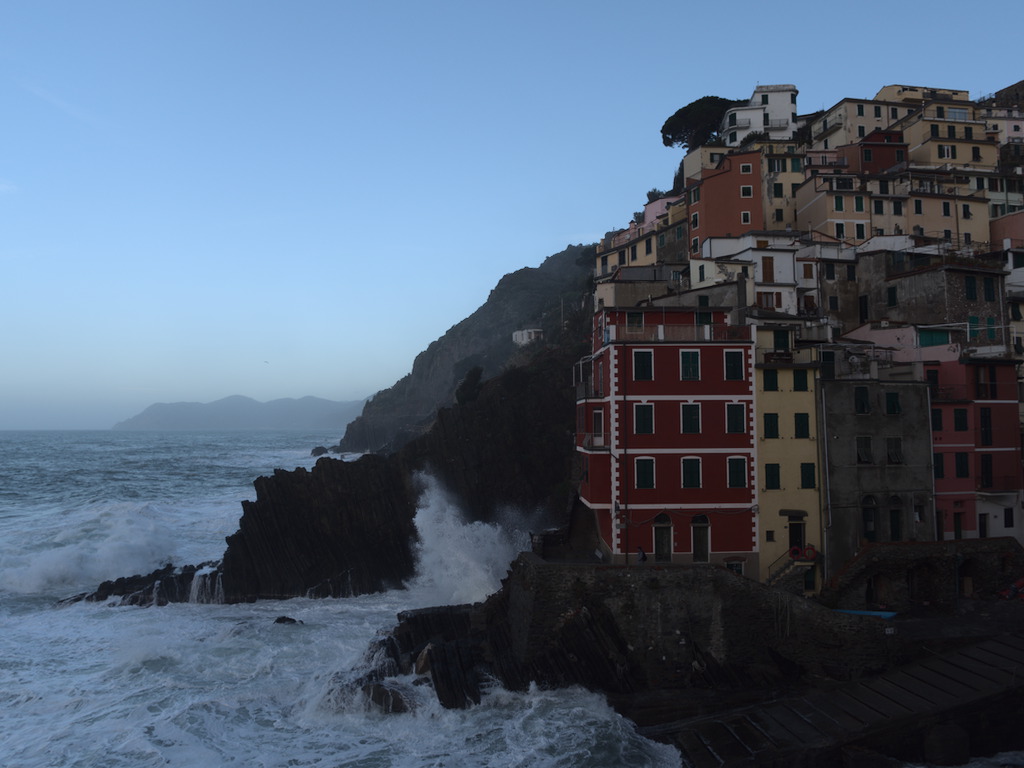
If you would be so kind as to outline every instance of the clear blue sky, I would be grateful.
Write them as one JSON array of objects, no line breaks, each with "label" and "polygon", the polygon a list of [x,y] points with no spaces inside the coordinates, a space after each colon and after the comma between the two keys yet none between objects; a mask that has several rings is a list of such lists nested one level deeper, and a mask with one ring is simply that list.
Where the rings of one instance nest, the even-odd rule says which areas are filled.
[{"label": "clear blue sky", "polygon": [[186,0],[6,0],[0,8],[0,428],[106,428],[155,402],[210,401],[238,393],[262,400],[309,395],[341,400],[364,398],[408,373],[416,353],[478,307],[501,276],[627,223],[652,187],[669,188],[682,150],[662,147],[659,128],[676,109],[706,94],[746,99],[758,83],[795,83],[801,114],[829,106],[844,97],[869,97],[888,83],[960,88],[981,96],[1024,78],[1014,44],[973,46],[994,28],[1018,29],[1024,12],[1016,6],[972,11],[978,26],[961,41],[941,5],[765,3],[485,2]]}]

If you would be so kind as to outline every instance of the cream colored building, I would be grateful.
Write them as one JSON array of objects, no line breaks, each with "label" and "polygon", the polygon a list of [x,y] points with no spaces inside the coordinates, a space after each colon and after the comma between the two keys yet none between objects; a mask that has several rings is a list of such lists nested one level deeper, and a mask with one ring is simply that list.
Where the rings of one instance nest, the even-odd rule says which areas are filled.
[{"label": "cream colored building", "polygon": [[821,488],[824,481],[823,462],[820,455],[816,377],[817,365],[816,348],[793,349],[793,325],[761,323],[757,329],[756,359],[757,387],[755,398],[757,433],[758,542],[761,552],[761,581],[776,583],[783,577],[789,584],[802,582],[806,592],[821,587],[815,578],[815,563],[822,547]]}]

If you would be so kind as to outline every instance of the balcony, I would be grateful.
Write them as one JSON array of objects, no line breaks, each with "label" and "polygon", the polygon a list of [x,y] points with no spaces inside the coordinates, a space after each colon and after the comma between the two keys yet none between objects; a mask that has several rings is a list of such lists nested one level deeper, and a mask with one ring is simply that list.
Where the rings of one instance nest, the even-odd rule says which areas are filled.
[{"label": "balcony", "polygon": [[810,348],[790,349],[774,349],[762,348],[756,350],[756,364],[761,365],[806,365],[815,363],[815,350]]},{"label": "balcony", "polygon": [[790,125],[790,121],[785,119],[778,119],[774,120],[770,120],[765,123],[763,127],[765,131],[778,131],[787,129]]},{"label": "balcony", "polygon": [[604,433],[577,433],[577,446],[591,450],[609,450],[608,435]]},{"label": "balcony", "polygon": [[666,325],[653,325],[637,326],[622,324],[606,326],[604,343],[685,342],[702,342],[753,341],[754,330],[753,326],[712,324]]}]

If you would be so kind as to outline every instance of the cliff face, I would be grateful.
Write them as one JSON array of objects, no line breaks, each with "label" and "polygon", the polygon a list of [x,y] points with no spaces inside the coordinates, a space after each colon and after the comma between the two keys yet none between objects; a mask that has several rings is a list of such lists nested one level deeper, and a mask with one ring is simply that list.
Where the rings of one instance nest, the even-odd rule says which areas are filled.
[{"label": "cliff face", "polygon": [[229,538],[222,566],[224,595],[228,602],[297,596],[346,596],[390,589],[413,575],[416,534],[414,520],[419,492],[417,475],[425,471],[437,478],[471,520],[492,521],[507,506],[535,514],[531,522],[539,529],[559,524],[571,498],[574,402],[567,371],[572,370],[567,351],[545,353],[528,366],[516,368],[482,385],[476,400],[440,411],[433,429],[390,456],[367,455],[352,463],[322,457],[312,470],[279,471],[256,481],[257,500],[244,502],[239,531]]},{"label": "cliff face", "polygon": [[415,436],[424,432],[438,408],[453,402],[456,387],[470,369],[480,366],[485,380],[497,375],[518,352],[511,339],[514,331],[528,327],[542,328],[548,340],[560,332],[564,314],[578,306],[582,295],[588,291],[593,267],[592,246],[575,245],[549,257],[538,268],[524,268],[502,278],[482,306],[471,315],[453,327],[416,357],[410,373],[390,388],[377,393],[364,407],[361,415],[349,425],[339,447],[344,452],[392,452]]},{"label": "cliff face", "polygon": [[[572,498],[574,401],[570,369],[580,350],[579,345],[544,349],[530,362],[483,383],[478,390],[463,395],[463,404],[440,410],[432,429],[389,456],[367,455],[352,463],[324,457],[310,470],[279,471],[255,481],[256,500],[244,502],[238,531],[227,539],[227,549],[217,572],[200,574],[209,585],[199,592],[230,602],[305,596],[349,596],[395,588],[414,574],[415,517],[420,488],[419,474],[426,471],[438,479],[470,520],[495,521],[506,507],[529,513],[532,531],[563,524]],[[149,575],[103,583],[88,599],[104,599],[119,595],[139,604],[189,600],[197,568],[164,568]]]}]

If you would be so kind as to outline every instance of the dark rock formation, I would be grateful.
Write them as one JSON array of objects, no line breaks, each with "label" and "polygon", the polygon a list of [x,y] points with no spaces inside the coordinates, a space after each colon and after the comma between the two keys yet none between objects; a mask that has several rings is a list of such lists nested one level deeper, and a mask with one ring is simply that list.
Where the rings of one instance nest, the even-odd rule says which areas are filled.
[{"label": "dark rock formation", "polygon": [[342,452],[392,452],[429,428],[437,409],[454,402],[457,386],[477,367],[483,380],[500,373],[519,353],[512,341],[512,332],[528,327],[542,328],[546,340],[557,341],[570,315],[579,312],[582,296],[589,295],[593,264],[593,246],[571,245],[561,252],[548,257],[539,267],[522,269],[503,277],[480,308],[450,329],[416,357],[410,373],[390,388],[379,392],[366,403],[361,415],[349,425],[339,447]]},{"label": "dark rock formation", "polygon": [[783,593],[716,567],[634,567],[551,564],[524,553],[515,563],[501,590],[482,604],[403,612],[391,637],[389,660],[408,673],[426,649],[429,675],[443,706],[463,707],[480,699],[482,681],[494,678],[510,689],[525,690],[532,681],[549,686],[578,685],[607,694],[616,709],[639,724],[668,721],[716,707],[755,700],[767,690],[778,692],[809,679],[848,680],[883,668],[900,658],[879,621],[835,613],[803,598]]},{"label": "dark rock formation", "polygon": [[[573,495],[574,439],[574,398],[568,374],[579,351],[578,347],[541,350],[532,362],[481,384],[475,399],[439,412],[433,429],[390,456],[366,455],[351,463],[323,456],[311,470],[278,471],[255,480],[256,501],[245,501],[238,531],[227,538],[227,548],[217,574],[218,598],[231,602],[306,596],[350,596],[398,587],[414,573],[415,517],[421,487],[420,472],[435,475],[470,520],[497,521],[508,507],[530,514],[533,527],[541,529],[562,524]],[[157,594],[156,602],[189,600],[192,569],[182,569],[179,577],[171,567],[147,576],[107,583],[88,599],[105,599],[113,595],[131,596],[133,602],[154,602],[144,596]]]},{"label": "dark rock formation", "polygon": [[101,583],[94,592],[75,596],[69,601],[85,600],[102,602],[114,597],[120,597],[120,604],[141,606],[164,605],[171,602],[187,602],[190,598],[197,573],[207,571],[213,567],[213,562],[199,565],[188,565],[179,568],[169,564],[146,575],[135,575]]}]

